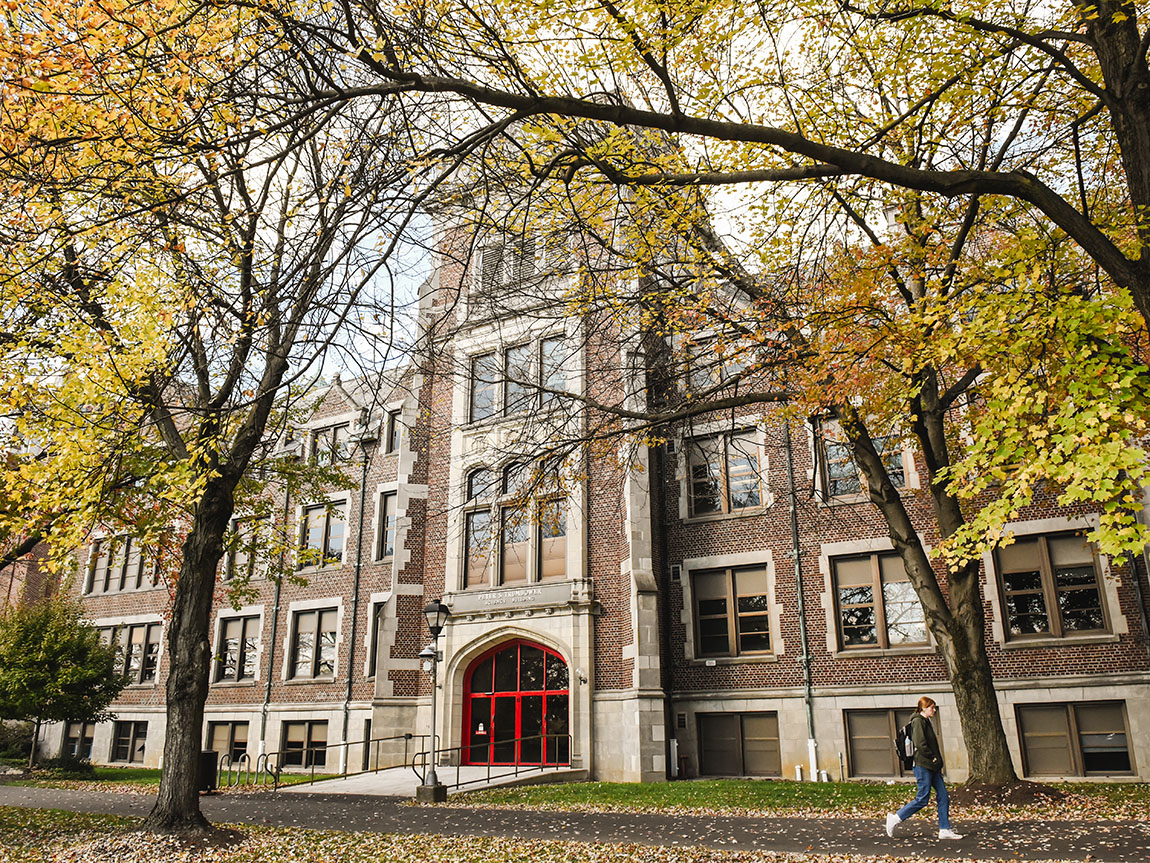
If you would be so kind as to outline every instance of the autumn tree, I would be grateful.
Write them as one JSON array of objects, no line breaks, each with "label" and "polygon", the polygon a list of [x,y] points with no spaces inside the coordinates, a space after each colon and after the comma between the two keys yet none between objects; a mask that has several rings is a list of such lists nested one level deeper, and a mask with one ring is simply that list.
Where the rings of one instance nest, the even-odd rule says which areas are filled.
[{"label": "autumn tree", "polygon": [[[553,188],[553,200],[619,262],[613,287],[588,270],[576,309],[624,315],[683,346],[700,327],[722,334],[717,350],[748,366],[728,382],[658,409],[596,404],[617,419],[603,433],[656,431],[661,424],[736,404],[777,403],[836,419],[910,575],[955,685],[974,779],[1006,783],[1014,779],[984,650],[977,552],[1005,540],[1002,527],[1049,482],[1065,502],[1098,505],[1103,523],[1091,536],[1112,554],[1143,548],[1147,531],[1136,519],[1145,469],[1145,323],[1150,317],[1150,280],[1144,251],[1150,170],[1144,25],[1132,3],[1042,5],[987,2],[960,4],[779,2],[686,4],[489,2],[464,8],[428,1],[390,14],[371,0],[359,0],[322,17],[296,18],[288,5],[263,7],[303,55],[355,57],[353,79],[312,93],[313,100],[379,98],[407,89],[447,94],[466,134],[493,129],[509,143],[485,163],[498,177],[519,177],[527,189]],[[927,489],[949,574],[944,591],[874,442],[879,437],[915,440],[927,466]]]},{"label": "autumn tree", "polygon": [[124,687],[125,680],[116,670],[116,650],[114,646],[102,644],[97,630],[83,619],[82,611],[75,600],[51,596],[31,604],[7,607],[0,615],[0,719],[33,720],[35,724],[29,767],[35,763],[37,741],[42,722],[100,722],[112,717],[107,708]]},{"label": "autumn tree", "polygon": [[130,530],[164,555],[172,602],[168,641],[167,732],[159,797],[144,826],[159,831],[204,831],[195,780],[210,662],[209,616],[230,520],[238,505],[251,507],[271,480],[291,481],[292,465],[277,463],[271,453],[295,402],[330,362],[361,354],[364,341],[391,339],[393,252],[439,169],[414,123],[420,104],[338,103],[301,113],[293,107],[294,93],[312,92],[327,79],[323,71],[300,64],[244,10],[217,4],[79,4],[44,1],[24,4],[6,19],[3,166],[7,233],[12,249],[0,281],[5,324],[0,343],[7,450],[1,535],[49,540],[62,563],[95,523]]}]

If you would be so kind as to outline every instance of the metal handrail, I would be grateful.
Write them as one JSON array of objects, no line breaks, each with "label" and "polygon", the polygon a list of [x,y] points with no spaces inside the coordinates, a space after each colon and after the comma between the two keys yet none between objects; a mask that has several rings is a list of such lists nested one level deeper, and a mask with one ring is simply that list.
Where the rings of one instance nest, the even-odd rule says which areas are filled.
[{"label": "metal handrail", "polygon": [[[366,769],[349,770],[349,758],[343,758],[343,767],[339,775],[344,778],[350,776],[376,772],[399,766],[408,766],[413,764],[415,756],[409,756],[409,743],[414,739],[426,740],[427,735],[415,735],[411,733],[343,742],[334,744],[325,744],[322,748],[325,754],[324,768],[326,773],[327,754],[345,747],[375,745],[375,765]],[[261,755],[265,771],[274,778],[275,787],[278,791],[280,773],[284,770],[283,764],[285,753],[300,753],[307,762],[309,753],[317,751],[321,747],[309,748],[305,746],[303,750],[296,749],[290,750],[285,749]],[[380,765],[379,760],[379,744],[404,740],[404,752],[402,762],[398,764],[389,763]],[[317,765],[313,756],[310,764],[302,765],[310,768],[310,774],[307,780],[293,784],[306,785],[316,782],[316,771]],[[271,766],[274,760],[274,774]]]},{"label": "metal handrail", "polygon": [[[461,788],[466,785],[484,782],[489,783],[492,778],[498,779],[507,776],[517,776],[521,773],[538,772],[563,766],[569,766],[573,743],[572,734],[544,734],[494,740],[483,745],[493,749],[495,744],[516,744],[516,752],[520,751],[522,741],[539,740],[543,743],[542,751],[545,756],[548,748],[548,740],[557,741],[565,738],[567,742],[567,760],[563,762],[532,764],[523,765],[518,763],[511,765],[492,764],[489,755],[486,776],[463,781],[460,777],[463,750],[475,749],[475,744],[464,745],[443,749],[436,747],[435,752],[438,759],[446,753],[455,753],[456,780],[453,784],[443,783],[449,788]],[[413,755],[412,765],[421,783],[425,782],[430,751],[424,750]],[[491,772],[493,766],[514,768],[493,776]],[[423,767],[422,772],[416,767],[417,763]]]}]

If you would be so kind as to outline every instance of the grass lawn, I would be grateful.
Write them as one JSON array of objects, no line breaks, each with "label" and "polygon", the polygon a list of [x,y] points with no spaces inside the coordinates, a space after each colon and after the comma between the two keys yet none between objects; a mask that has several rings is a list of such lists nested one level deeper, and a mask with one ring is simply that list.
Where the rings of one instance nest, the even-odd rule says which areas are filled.
[{"label": "grass lawn", "polygon": [[[94,776],[85,778],[68,775],[53,775],[52,771],[44,771],[42,775],[33,774],[30,778],[13,781],[9,784],[25,785],[37,787],[119,791],[146,793],[154,792],[159,784],[162,771],[157,768],[143,768],[94,766]],[[302,783],[312,779],[308,774],[297,774],[281,773],[279,782],[281,786]],[[334,778],[337,774],[316,774],[315,780]],[[271,788],[270,779],[267,784],[255,787],[266,789]],[[226,777],[221,773],[219,778],[222,783]],[[230,789],[221,786],[220,791],[225,792]]]},{"label": "grass lawn", "polygon": [[200,847],[181,845],[177,840],[134,831],[139,820],[49,810],[0,807],[0,860],[29,863],[151,863],[168,860],[183,863],[392,863],[591,863],[818,863],[892,861],[888,858],[729,851],[679,847],[663,847],[505,838],[394,834],[350,833],[244,825],[230,846]]},{"label": "grass lawn", "polygon": [[[717,779],[662,783],[571,783],[476,791],[450,798],[454,805],[530,808],[583,811],[690,812],[721,814],[764,814],[833,817],[878,817],[901,806],[913,796],[914,785],[865,782],[803,783],[786,780]],[[1053,786],[1068,793],[1065,799],[1024,806],[960,807],[952,803],[952,813],[971,818],[1150,819],[1150,783],[1105,784],[1057,783]]]}]

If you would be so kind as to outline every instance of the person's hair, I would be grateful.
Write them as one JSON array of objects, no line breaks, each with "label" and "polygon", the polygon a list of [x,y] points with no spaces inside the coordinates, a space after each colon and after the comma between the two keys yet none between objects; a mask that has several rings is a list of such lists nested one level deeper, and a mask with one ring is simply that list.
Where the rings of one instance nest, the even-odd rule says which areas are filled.
[{"label": "person's hair", "polygon": [[920,713],[929,708],[937,706],[935,700],[927,696],[922,696],[918,701],[918,710]]}]

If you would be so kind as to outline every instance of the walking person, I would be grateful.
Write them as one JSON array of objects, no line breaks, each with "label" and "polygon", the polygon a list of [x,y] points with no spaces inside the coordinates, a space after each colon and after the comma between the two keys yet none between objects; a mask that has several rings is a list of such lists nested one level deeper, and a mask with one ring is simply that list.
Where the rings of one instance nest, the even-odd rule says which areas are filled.
[{"label": "walking person", "polygon": [[923,695],[918,702],[918,710],[912,717],[910,723],[910,737],[914,746],[914,762],[913,771],[917,784],[917,796],[895,813],[889,813],[886,818],[886,833],[892,837],[897,826],[927,805],[933,788],[935,794],[938,813],[939,839],[962,839],[961,835],[951,829],[949,818],[949,799],[943,776],[944,765],[935,731],[931,720],[937,711],[937,703],[931,698]]}]

